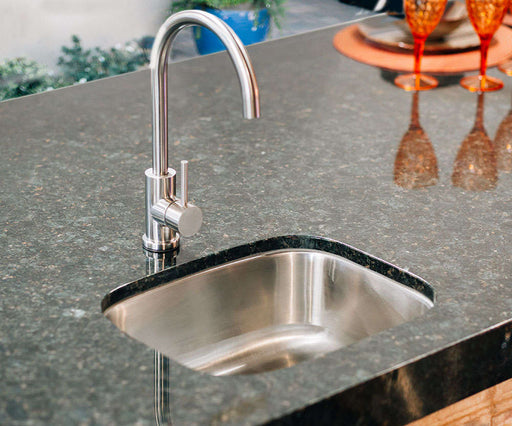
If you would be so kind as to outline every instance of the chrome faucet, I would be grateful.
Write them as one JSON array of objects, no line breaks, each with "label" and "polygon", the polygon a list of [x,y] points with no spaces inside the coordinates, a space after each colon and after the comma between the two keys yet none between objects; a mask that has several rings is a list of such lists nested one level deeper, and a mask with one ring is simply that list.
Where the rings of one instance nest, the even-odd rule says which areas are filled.
[{"label": "chrome faucet", "polygon": [[179,247],[180,234],[184,236],[191,236],[198,232],[202,223],[202,213],[200,209],[188,201],[188,161],[181,161],[181,200],[176,197],[176,171],[168,166],[168,135],[167,62],[173,41],[179,31],[188,26],[195,25],[203,26],[217,35],[226,47],[236,70],[242,91],[244,117],[250,119],[259,117],[259,92],[251,61],[244,46],[232,29],[219,18],[200,10],[186,10],[170,16],[160,28],[155,39],[150,61],[153,116],[153,157],[152,168],[146,170],[146,196],[145,233],[143,237],[143,245],[145,249],[155,252],[173,251]]}]

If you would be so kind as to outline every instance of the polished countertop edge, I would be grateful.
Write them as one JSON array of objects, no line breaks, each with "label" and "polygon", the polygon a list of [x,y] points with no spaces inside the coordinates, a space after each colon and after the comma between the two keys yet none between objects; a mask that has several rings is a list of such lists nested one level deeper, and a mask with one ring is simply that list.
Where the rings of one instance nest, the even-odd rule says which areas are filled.
[{"label": "polished countertop edge", "polygon": [[[374,378],[326,398],[321,401],[268,422],[267,425],[321,424],[330,424],[342,418],[345,424],[405,424],[419,419],[475,394],[509,379],[512,374],[512,319],[462,340],[444,349],[430,353],[386,371]],[[368,409],[369,406],[377,408],[377,412]]]},{"label": "polished countertop edge", "polygon": [[420,293],[435,303],[435,293],[431,285],[421,278],[383,260],[341,242],[323,237],[303,235],[287,235],[285,236],[278,236],[245,244],[210,254],[202,258],[171,267],[155,274],[146,277],[120,286],[108,293],[102,301],[100,309],[104,312],[117,303],[175,280],[230,262],[242,259],[257,254],[284,249],[305,249],[316,250],[333,254],[349,260],[367,268],[379,274],[387,277]]}]

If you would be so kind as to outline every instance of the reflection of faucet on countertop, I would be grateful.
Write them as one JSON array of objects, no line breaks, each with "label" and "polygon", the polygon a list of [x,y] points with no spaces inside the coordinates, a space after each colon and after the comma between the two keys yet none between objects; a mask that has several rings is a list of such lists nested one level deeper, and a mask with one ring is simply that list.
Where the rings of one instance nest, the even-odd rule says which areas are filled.
[{"label": "reflection of faucet on countertop", "polygon": [[242,91],[244,117],[250,119],[259,117],[259,92],[251,61],[244,46],[231,28],[217,17],[203,11],[189,10],[177,13],[168,18],[158,31],[151,54],[150,68],[151,74],[153,117],[153,161],[152,168],[146,170],[146,196],[145,233],[143,237],[143,245],[145,249],[155,252],[163,252],[178,249],[180,235],[189,236],[197,233],[202,223],[202,213],[199,208],[188,202],[188,177],[187,162],[182,160],[181,175],[181,199],[176,198],[176,171],[168,166],[168,146],[167,61],[172,44],[176,36],[183,28],[193,25],[203,26],[217,35],[226,47],[237,73]]},{"label": "reflection of faucet on countertop", "polygon": [[169,358],[155,350],[154,361],[154,411],[156,423],[157,426],[172,425],[170,392],[171,394],[170,362]]}]

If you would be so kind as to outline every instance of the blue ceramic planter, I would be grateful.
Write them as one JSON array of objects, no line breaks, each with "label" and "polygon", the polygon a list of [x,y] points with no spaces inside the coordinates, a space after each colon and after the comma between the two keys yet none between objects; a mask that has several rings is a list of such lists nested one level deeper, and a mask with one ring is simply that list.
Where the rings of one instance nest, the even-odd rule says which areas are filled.
[{"label": "blue ceramic planter", "polygon": [[[269,31],[270,25],[270,17],[267,9],[257,10],[222,10],[210,8],[204,8],[205,11],[218,17],[227,23],[236,33],[244,45],[248,45],[259,42],[264,41]],[[201,54],[207,54],[225,50],[224,46],[218,37],[210,31],[202,27],[194,27],[194,34],[198,51]]]}]

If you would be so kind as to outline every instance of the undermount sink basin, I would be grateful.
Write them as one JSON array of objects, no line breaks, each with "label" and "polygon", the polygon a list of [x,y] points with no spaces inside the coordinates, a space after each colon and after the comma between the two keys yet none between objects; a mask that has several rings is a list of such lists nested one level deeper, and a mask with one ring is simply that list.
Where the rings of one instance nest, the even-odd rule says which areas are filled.
[{"label": "undermount sink basin", "polygon": [[257,242],[220,252],[192,262],[175,267],[119,287],[108,294],[101,303],[104,314],[123,332],[189,368],[215,375],[254,374],[292,366],[330,352],[421,315],[433,306],[433,290],[425,281],[398,268],[341,243],[317,237],[285,236]]}]

